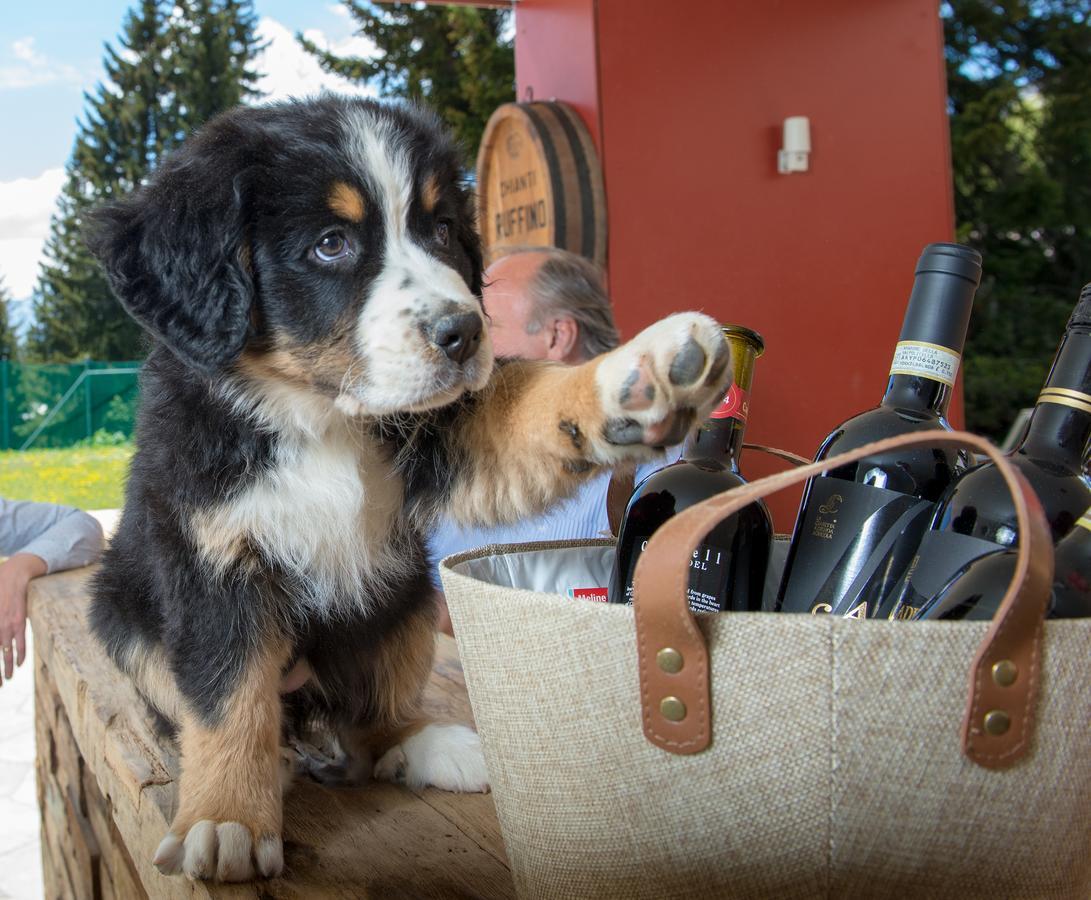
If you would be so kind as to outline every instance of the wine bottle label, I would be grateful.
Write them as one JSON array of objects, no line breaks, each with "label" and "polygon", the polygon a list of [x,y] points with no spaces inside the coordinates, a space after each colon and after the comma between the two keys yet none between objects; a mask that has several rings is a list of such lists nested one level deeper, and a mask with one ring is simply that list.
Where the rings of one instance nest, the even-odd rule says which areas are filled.
[{"label": "wine bottle label", "polygon": [[907,584],[899,601],[899,608],[895,615],[899,618],[909,618],[933,597],[937,596],[952,579],[956,577],[974,560],[1004,547],[991,541],[950,531],[927,531],[921,539],[919,548],[906,580]]},{"label": "wine bottle label", "polygon": [[796,538],[792,567],[781,605],[782,611],[822,613],[861,618],[872,617],[910,563],[919,536],[927,525],[933,506],[926,500],[884,489],[830,477],[813,480]]},{"label": "wine bottle label", "polygon": [[[700,544],[693,552],[691,560],[687,592],[690,608],[696,611],[721,612],[728,574],[728,552],[722,548],[707,544]],[[632,560],[626,583],[625,602],[629,605],[633,605],[633,589],[632,584],[637,564],[648,543],[650,536],[638,538],[635,543]]]},{"label": "wine bottle label", "polygon": [[708,415],[713,419],[734,418],[744,422],[748,421],[749,399],[749,392],[740,388],[737,383],[733,383],[719,406]]},{"label": "wine bottle label", "polygon": [[1082,516],[1081,518],[1077,520],[1076,525],[1085,529],[1091,530],[1091,510]]},{"label": "wine bottle label", "polygon": [[1038,398],[1037,403],[1050,403],[1062,405],[1077,409],[1081,411],[1091,413],[1091,395],[1070,389],[1060,388],[1047,388],[1043,389]]},{"label": "wine bottle label", "polygon": [[961,356],[949,348],[937,344],[915,341],[901,341],[897,344],[889,375],[902,374],[929,378],[953,386],[958,372]]}]

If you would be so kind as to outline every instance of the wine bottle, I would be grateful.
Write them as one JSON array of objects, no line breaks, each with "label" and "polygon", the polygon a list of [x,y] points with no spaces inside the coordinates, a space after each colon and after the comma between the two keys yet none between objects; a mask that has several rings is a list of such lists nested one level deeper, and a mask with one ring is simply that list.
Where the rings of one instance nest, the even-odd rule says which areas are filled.
[{"label": "wine bottle", "polygon": [[1055,551],[1055,573],[1049,611],[1049,618],[1078,618],[1091,617],[1091,507],[1077,521],[1076,526],[1057,544]]},{"label": "wine bottle", "polygon": [[[825,613],[863,618],[874,615],[907,568],[927,523],[934,503],[964,465],[964,455],[957,450],[926,446],[877,454],[851,464],[826,471],[806,484],[776,603],[777,611]],[[916,267],[914,282],[881,404],[842,423],[824,440],[814,459],[820,461],[882,438],[949,426],[945,416],[958,369],[974,295],[981,278],[981,256],[973,249],[955,244],[926,245]]]},{"label": "wine bottle", "polygon": [[[1069,533],[1091,504],[1091,479],[1085,473],[1091,451],[1091,283],[1084,288],[1067,327],[1021,443],[1008,455],[1008,459],[1027,479],[1043,506],[1055,545]],[[940,499],[903,584],[896,590],[893,617],[910,618],[937,596],[978,557],[1014,547],[1018,539],[1018,525],[1010,495],[999,470],[990,462],[967,470]]]},{"label": "wine bottle", "polygon": [[1010,584],[1016,568],[1017,553],[1012,550],[994,550],[972,561],[951,579],[935,596],[930,598],[918,611],[899,606],[897,617],[920,619],[961,619],[972,620],[993,618]]},{"label": "wine bottle", "polygon": [[[1014,550],[997,550],[975,559],[914,615],[915,619],[938,619],[991,620],[999,607],[1014,575],[1018,556]],[[1055,551],[1055,573],[1046,614],[1051,619],[1091,617],[1091,509],[1087,510],[1073,529],[1057,544]]]},{"label": "wine bottle", "polygon": [[[652,534],[673,515],[714,495],[745,483],[738,466],[749,409],[749,397],[755,360],[764,351],[763,339],[755,332],[737,325],[724,325],[723,334],[731,346],[734,380],[720,406],[686,438],[680,460],[650,474],[636,487],[628,503],[619,532],[616,557],[609,592],[610,602],[632,604],[632,583],[636,565]],[[765,504],[759,500],[718,524],[691,554],[688,590],[690,608],[696,611],[756,610],[760,608],[772,537],[772,522]]]}]

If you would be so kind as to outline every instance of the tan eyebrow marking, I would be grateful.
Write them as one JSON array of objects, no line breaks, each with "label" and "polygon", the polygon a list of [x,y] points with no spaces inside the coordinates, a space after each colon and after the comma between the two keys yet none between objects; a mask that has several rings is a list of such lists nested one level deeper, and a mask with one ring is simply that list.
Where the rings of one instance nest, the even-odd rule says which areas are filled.
[{"label": "tan eyebrow marking", "polygon": [[352,221],[358,223],[363,221],[365,212],[365,204],[363,195],[355,188],[343,182],[335,182],[329,193],[327,200],[329,207],[334,213]]},{"label": "tan eyebrow marking", "polygon": [[438,202],[440,192],[438,182],[435,175],[430,175],[423,185],[422,192],[422,200],[423,206],[426,212],[431,213],[435,208]]}]

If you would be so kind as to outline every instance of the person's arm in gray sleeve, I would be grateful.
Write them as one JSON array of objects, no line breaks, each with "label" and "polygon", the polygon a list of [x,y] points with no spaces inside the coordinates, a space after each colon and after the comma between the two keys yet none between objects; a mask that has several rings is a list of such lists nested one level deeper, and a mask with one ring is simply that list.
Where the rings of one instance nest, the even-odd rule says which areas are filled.
[{"label": "person's arm in gray sleeve", "polygon": [[97,560],[103,548],[103,531],[97,520],[85,512],[73,507],[26,501],[13,501],[0,498],[0,556],[12,556],[18,553],[33,554],[43,560],[49,573],[87,565]]},{"label": "person's arm in gray sleeve", "polygon": [[28,583],[34,578],[47,573],[85,565],[97,559],[103,547],[103,531],[93,517],[75,508],[50,504],[0,499],[0,557],[9,557],[0,563],[0,684],[13,676],[15,668],[24,662],[26,649],[25,634]]}]

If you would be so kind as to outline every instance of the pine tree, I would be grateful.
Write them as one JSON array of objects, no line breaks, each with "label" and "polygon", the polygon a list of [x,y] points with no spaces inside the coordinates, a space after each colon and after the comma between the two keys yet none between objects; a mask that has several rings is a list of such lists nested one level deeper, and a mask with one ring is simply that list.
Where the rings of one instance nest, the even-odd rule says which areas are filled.
[{"label": "pine tree", "polygon": [[1,276],[0,279],[0,360],[15,358],[17,347],[17,338],[9,317],[8,305],[11,300],[10,294]]},{"label": "pine tree", "polygon": [[174,30],[173,79],[183,132],[188,133],[222,111],[257,97],[256,85],[259,75],[251,66],[254,58],[264,47],[256,36],[257,17],[251,0],[182,0],[172,21]]},{"label": "pine tree", "polygon": [[28,335],[28,351],[38,359],[134,359],[143,356],[145,344],[141,330],[114,299],[100,268],[85,247],[81,229],[89,209],[128,193],[140,184],[159,158],[179,144],[188,132],[219,111],[253,95],[257,75],[247,67],[258,48],[251,0],[182,0],[168,5],[162,0],[141,0],[140,6],[128,14],[117,51],[107,45],[104,62],[107,77],[92,94],[85,94],[85,120],[81,122],[46,246],[46,259],[33,298],[35,322]]},{"label": "pine tree", "polygon": [[508,10],[432,5],[420,8],[414,3],[394,2],[380,8],[353,0],[341,0],[358,25],[358,33],[372,40],[381,52],[376,58],[338,57],[297,34],[302,46],[316,57],[325,70],[355,81],[375,81],[382,94],[421,102],[432,107],[455,132],[465,149],[467,164],[472,165],[487,119],[499,104],[512,101],[515,95],[514,50],[510,29],[512,13]]},{"label": "pine tree", "polygon": [[118,51],[107,45],[104,63],[107,79],[93,94],[85,94],[86,118],[79,129],[46,246],[46,258],[33,299],[35,321],[28,335],[28,350],[39,359],[62,360],[89,356],[102,359],[132,358],[140,353],[140,331],[114,300],[99,266],[84,246],[81,230],[85,213],[96,204],[124,194],[138,185],[155,155],[164,149],[161,137],[175,130],[160,102],[162,80],[163,24],[160,0],[143,0],[139,9],[129,12]]},{"label": "pine tree", "polygon": [[986,273],[975,303],[966,350],[966,406],[969,427],[1002,438],[1021,407],[1032,405],[1082,283],[1091,280],[1091,68],[1091,0],[950,0],[944,7],[949,106],[958,237],[982,251]]}]

